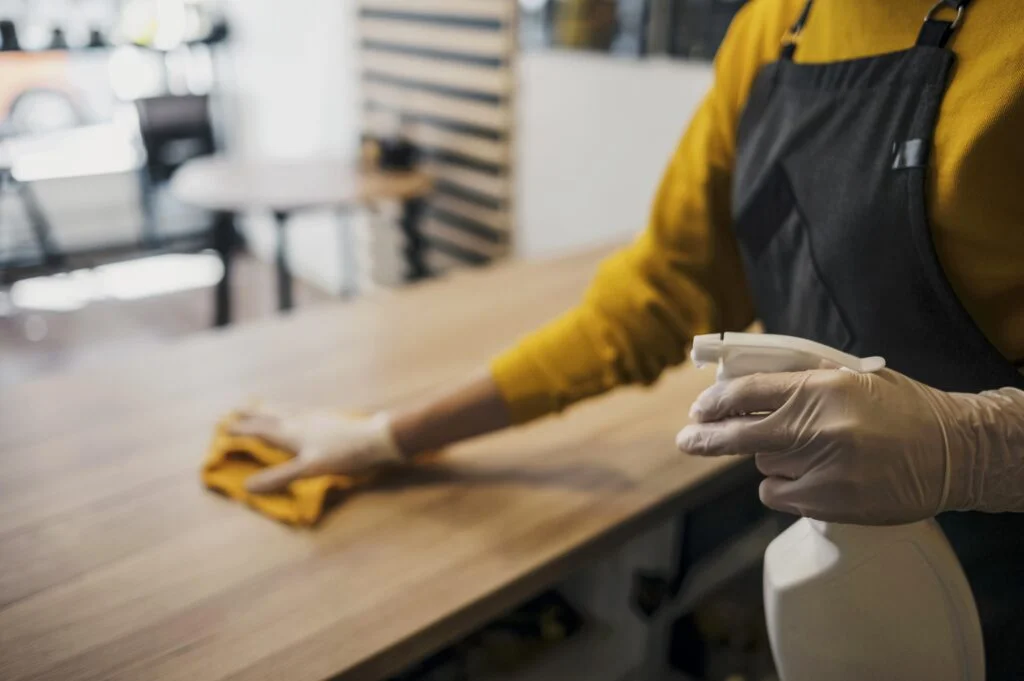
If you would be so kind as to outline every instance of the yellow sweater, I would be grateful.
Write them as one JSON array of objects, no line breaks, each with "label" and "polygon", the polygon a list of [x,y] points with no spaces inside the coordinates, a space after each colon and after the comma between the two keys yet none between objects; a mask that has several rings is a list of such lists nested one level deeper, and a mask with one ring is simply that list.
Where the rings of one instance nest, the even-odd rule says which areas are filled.
[{"label": "yellow sweater", "polygon": [[[804,0],[753,0],[737,14],[715,61],[715,82],[681,140],[657,193],[646,231],[630,246],[604,261],[582,304],[494,360],[491,371],[517,422],[533,419],[624,383],[652,383],[666,367],[683,362],[693,334],[742,329],[755,319],[731,225],[730,198],[736,128],[752,81],[763,65],[777,58],[780,40],[804,4]],[[939,257],[956,292],[983,332],[1012,362],[1024,359],[1024,8],[1020,0],[975,0],[950,44],[959,61],[942,105],[934,141],[934,166],[929,178],[929,217]],[[816,0],[796,53],[797,62],[828,62],[910,48],[933,0]]]}]

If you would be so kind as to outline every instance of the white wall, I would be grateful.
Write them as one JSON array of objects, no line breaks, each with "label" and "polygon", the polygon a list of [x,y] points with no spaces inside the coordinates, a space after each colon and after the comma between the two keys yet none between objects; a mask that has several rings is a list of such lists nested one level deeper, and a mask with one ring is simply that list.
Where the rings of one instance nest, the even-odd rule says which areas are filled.
[{"label": "white wall", "polygon": [[358,137],[358,92],[355,60],[354,3],[334,0],[230,0],[225,5],[232,32],[227,49],[227,76],[221,87],[239,113],[228,139],[235,151],[267,156],[302,157],[319,154],[348,154],[355,150]]},{"label": "white wall", "polygon": [[516,251],[523,256],[546,255],[629,236],[644,227],[657,183],[680,136],[711,82],[711,65],[669,60],[626,60],[602,55],[563,51],[527,52],[520,57],[517,134],[517,218]]},{"label": "white wall", "polygon": [[[227,118],[232,128],[225,130],[231,153],[274,158],[329,156],[353,158],[358,147],[360,107],[355,23],[356,3],[343,0],[230,0],[225,4],[232,32],[229,48],[221,63]],[[295,215],[288,231],[291,270],[298,276],[331,290],[340,290],[343,275],[337,216],[325,211]],[[385,224],[374,230],[371,244],[376,268],[385,272],[376,278],[388,282],[395,274],[398,248],[396,231]],[[242,221],[253,250],[265,257],[272,257],[273,232],[269,216],[252,214]],[[366,216],[355,217],[357,230],[365,231]]]}]

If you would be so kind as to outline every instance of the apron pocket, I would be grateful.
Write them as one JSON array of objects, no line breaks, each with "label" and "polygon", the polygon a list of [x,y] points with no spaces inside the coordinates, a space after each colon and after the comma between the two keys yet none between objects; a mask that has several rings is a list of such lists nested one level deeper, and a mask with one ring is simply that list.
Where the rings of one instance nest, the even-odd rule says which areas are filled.
[{"label": "apron pocket", "polygon": [[799,336],[845,350],[851,348],[852,336],[846,323],[821,276],[812,250],[809,230],[802,216],[785,171],[779,166],[743,209],[735,224],[735,231],[743,256],[757,312],[767,332]]}]

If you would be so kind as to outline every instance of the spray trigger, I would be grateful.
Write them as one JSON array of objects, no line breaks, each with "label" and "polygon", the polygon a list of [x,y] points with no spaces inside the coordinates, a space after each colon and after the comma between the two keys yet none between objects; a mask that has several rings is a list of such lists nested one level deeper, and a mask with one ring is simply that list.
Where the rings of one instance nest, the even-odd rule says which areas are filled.
[{"label": "spray trigger", "polygon": [[864,373],[875,372],[885,367],[885,358],[874,356],[861,358],[813,341],[797,337],[781,335],[725,332],[720,334],[697,335],[693,341],[691,356],[695,365],[700,367],[710,363],[718,363],[718,379],[726,379],[756,373],[800,371],[823,368],[837,368]]}]

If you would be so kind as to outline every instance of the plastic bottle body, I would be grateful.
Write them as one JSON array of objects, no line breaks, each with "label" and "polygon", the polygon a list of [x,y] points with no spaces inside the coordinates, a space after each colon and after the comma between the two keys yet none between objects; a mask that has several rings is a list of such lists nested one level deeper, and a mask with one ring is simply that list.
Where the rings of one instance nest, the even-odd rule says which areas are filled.
[{"label": "plastic bottle body", "polygon": [[973,596],[956,556],[934,519],[897,527],[864,527],[829,524],[802,518],[775,539],[764,554],[764,599],[769,638],[781,681],[859,680],[884,681],[983,681],[985,673],[981,631]]}]

